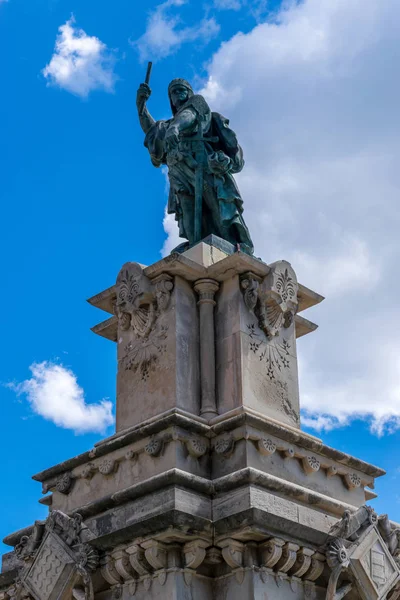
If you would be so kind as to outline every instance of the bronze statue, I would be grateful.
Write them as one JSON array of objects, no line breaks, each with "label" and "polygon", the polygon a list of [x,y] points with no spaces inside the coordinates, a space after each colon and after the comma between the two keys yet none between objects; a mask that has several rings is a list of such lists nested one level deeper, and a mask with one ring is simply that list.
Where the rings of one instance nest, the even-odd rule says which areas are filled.
[{"label": "bronze statue", "polygon": [[168,90],[173,118],[165,121],[155,121],[149,112],[146,103],[152,92],[148,84],[151,67],[149,64],[146,82],[140,85],[137,94],[137,106],[141,127],[146,135],[144,145],[148,148],[153,165],[159,167],[165,163],[168,167],[170,186],[168,205],[168,214],[174,213],[179,226],[179,235],[189,241],[178,247],[176,251],[183,251],[211,234],[221,237],[247,253],[253,254],[253,246],[248,229],[243,219],[243,202],[232,174],[242,171],[244,164],[243,153],[235,134],[229,127],[229,121],[220,114],[211,111],[205,99],[200,95],[195,95],[190,84],[183,79],[174,79],[170,84]]}]

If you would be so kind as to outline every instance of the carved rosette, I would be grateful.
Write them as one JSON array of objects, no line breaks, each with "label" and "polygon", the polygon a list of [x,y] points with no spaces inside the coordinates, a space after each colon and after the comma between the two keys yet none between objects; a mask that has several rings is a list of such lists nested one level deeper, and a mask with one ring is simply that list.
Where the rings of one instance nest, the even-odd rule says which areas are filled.
[{"label": "carved rosette", "polygon": [[116,461],[110,458],[106,458],[98,465],[98,469],[101,474],[107,476],[112,474],[117,470],[118,464]]},{"label": "carved rosette", "polygon": [[350,490],[355,489],[360,487],[362,482],[360,476],[355,473],[349,473],[351,474],[346,474],[345,479],[346,484],[347,486]]},{"label": "carved rosette", "polygon": [[199,437],[193,437],[186,442],[187,449],[190,455],[195,458],[199,458],[206,454],[208,447],[207,443]]},{"label": "carved rosette", "polygon": [[66,472],[57,479],[56,486],[55,486],[57,491],[63,494],[68,494],[72,486],[73,480],[71,474],[68,472]]},{"label": "carved rosette", "polygon": [[[149,379],[150,371],[155,368],[159,358],[166,350],[166,341],[168,328],[162,324],[160,318],[168,309],[173,288],[173,278],[167,274],[163,274],[151,281],[144,273],[142,266],[137,263],[126,263],[122,268],[117,278],[115,311],[118,319],[120,333],[117,338],[124,341],[123,354],[120,359],[122,367],[127,370],[140,371],[143,381]],[[125,333],[124,337],[120,334]]]},{"label": "carved rosette", "polygon": [[303,467],[303,468],[306,474],[310,475],[317,472],[320,469],[321,465],[320,461],[314,456],[307,456],[302,459]]},{"label": "carved rosette", "polygon": [[270,439],[263,438],[259,440],[258,440],[257,444],[259,452],[264,455],[269,456],[275,453],[275,452],[277,448],[276,444]]},{"label": "carved rosette", "polygon": [[161,452],[163,448],[163,443],[162,439],[152,437],[146,445],[144,449],[146,454],[147,454],[154,457],[158,456]]},{"label": "carved rosette", "polygon": [[220,437],[215,443],[214,449],[217,454],[222,455],[228,456],[229,455],[233,452],[235,443],[233,437],[231,436],[227,436],[223,437]]}]

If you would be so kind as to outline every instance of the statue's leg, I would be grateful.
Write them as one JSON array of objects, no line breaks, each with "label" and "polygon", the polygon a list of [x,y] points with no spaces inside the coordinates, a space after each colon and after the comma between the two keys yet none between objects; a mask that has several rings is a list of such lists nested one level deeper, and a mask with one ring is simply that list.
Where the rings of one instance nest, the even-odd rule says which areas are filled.
[{"label": "statue's leg", "polygon": [[183,228],[185,232],[185,235],[189,242],[189,245],[192,245],[194,241],[194,196],[189,195],[185,194],[179,194],[179,201],[181,208],[182,214]]},{"label": "statue's leg", "polygon": [[224,237],[224,234],[222,225],[218,199],[215,190],[210,184],[210,178],[206,177],[205,181],[203,197],[203,202],[205,206],[205,210],[203,211],[207,217],[206,222],[203,226],[203,238],[210,234],[213,234],[222,238]]}]

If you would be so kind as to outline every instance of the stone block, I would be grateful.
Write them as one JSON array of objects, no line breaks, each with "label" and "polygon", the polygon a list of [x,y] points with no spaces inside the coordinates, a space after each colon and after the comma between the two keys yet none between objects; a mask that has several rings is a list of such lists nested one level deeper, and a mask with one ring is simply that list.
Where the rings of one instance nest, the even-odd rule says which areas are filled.
[{"label": "stone block", "polygon": [[117,284],[117,302],[116,309],[119,316],[118,339],[117,409],[117,431],[121,431],[170,409],[177,407],[199,415],[200,405],[199,358],[199,335],[197,317],[196,295],[189,283],[179,276],[172,278],[165,273],[151,282],[136,263],[128,263],[121,270]]}]

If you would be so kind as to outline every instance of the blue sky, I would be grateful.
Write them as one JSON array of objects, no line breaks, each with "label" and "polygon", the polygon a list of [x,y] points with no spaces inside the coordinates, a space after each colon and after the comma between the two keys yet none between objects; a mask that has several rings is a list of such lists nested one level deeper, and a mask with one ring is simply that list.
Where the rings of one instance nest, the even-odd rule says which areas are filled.
[{"label": "blue sky", "polygon": [[[176,243],[175,223],[164,219],[165,177],[151,166],[135,113],[136,88],[144,78],[147,58],[154,59],[150,108],[157,118],[168,116],[167,84],[173,77],[186,77],[207,96],[213,108],[228,115],[243,144],[248,165],[238,180],[245,199],[246,218],[256,243],[256,253],[268,262],[283,258],[290,260],[304,284],[327,296],[327,301],[306,315],[320,324],[318,332],[298,342],[304,423],[327,443],[387,469],[388,475],[377,482],[376,509],[400,521],[399,472],[400,383],[398,306],[399,146],[398,83],[394,75],[399,56],[400,8],[395,1],[306,0],[299,5],[236,0],[141,2],[124,0],[108,3],[98,0],[11,0],[0,2],[0,45],[2,78],[0,156],[2,174],[0,194],[3,228],[0,243],[3,315],[0,365],[3,467],[0,519],[0,538],[46,514],[38,502],[41,487],[30,479],[32,474],[87,449],[114,427],[99,431],[110,420],[108,402],[115,403],[115,346],[89,332],[101,316],[84,300],[112,284],[123,262],[131,260],[150,265]],[[77,411],[74,419],[63,411],[62,387]],[[43,367],[35,380],[29,368],[36,363]],[[59,379],[51,364],[65,367]]]}]

